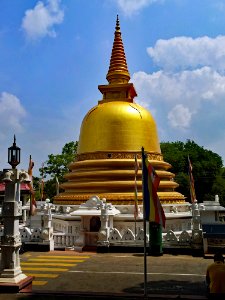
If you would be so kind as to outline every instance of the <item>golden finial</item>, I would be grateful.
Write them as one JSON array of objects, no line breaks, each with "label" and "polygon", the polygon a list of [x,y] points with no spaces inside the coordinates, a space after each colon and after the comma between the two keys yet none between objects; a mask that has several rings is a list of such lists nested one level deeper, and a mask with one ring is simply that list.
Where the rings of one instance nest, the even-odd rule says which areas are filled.
[{"label": "golden finial", "polygon": [[130,79],[130,75],[127,66],[126,57],[125,55],[123,43],[121,35],[119,19],[118,14],[117,17],[115,30],[114,39],[109,69],[106,78],[108,80],[109,84],[128,83]]},{"label": "golden finial", "polygon": [[119,17],[117,13],[116,27],[116,31],[119,32],[120,32],[120,28]]}]

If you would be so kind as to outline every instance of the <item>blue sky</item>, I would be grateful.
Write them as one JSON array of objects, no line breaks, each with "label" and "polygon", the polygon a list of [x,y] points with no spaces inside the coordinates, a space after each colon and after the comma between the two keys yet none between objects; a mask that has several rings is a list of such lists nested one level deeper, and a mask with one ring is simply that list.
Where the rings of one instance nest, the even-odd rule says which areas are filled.
[{"label": "blue sky", "polygon": [[58,154],[65,143],[79,138],[79,131],[82,120],[88,110],[102,98],[97,85],[107,83],[105,77],[108,69],[114,35],[116,15],[119,14],[123,40],[130,74],[138,94],[136,101],[150,110],[157,122],[160,141],[171,141],[192,139],[198,144],[219,154],[225,160],[225,0],[60,0],[0,0],[0,118],[1,122],[0,137],[0,169],[8,167],[7,160],[7,148],[12,145],[14,132],[16,134],[18,146],[22,148],[22,161],[20,167],[27,169],[30,153],[35,163],[34,174],[39,175],[38,170],[50,153]]}]

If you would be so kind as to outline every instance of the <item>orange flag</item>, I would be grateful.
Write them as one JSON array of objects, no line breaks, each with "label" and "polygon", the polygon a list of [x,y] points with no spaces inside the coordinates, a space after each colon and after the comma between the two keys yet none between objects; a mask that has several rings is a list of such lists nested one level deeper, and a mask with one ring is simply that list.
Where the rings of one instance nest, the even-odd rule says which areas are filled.
[{"label": "orange flag", "polygon": [[188,157],[188,161],[189,165],[188,168],[189,178],[190,190],[191,200],[192,204],[196,199],[196,196],[194,183],[194,179],[192,173],[192,166],[189,156]]},{"label": "orange flag", "polygon": [[30,181],[31,180],[29,184],[28,183],[30,190],[31,194],[30,205],[30,216],[32,216],[36,214],[36,209],[37,207],[35,197],[35,193],[33,187],[33,172],[34,162],[32,161],[31,154],[30,156],[28,169],[28,173],[30,177]]},{"label": "orange flag", "polygon": [[160,224],[165,228],[165,222],[166,220],[164,211],[159,198],[157,194],[157,190],[159,186],[160,180],[159,176],[158,176],[153,167],[148,160],[143,149],[142,154],[142,159],[143,169],[142,173],[143,179],[143,191],[144,193],[143,198],[145,210],[144,214],[145,220],[146,220]]}]

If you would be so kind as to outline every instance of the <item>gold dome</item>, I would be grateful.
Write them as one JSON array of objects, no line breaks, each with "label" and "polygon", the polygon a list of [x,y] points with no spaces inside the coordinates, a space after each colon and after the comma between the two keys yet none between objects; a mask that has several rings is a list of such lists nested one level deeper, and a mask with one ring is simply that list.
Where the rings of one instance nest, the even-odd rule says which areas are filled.
[{"label": "gold dome", "polygon": [[[129,82],[130,77],[127,66],[120,29],[118,16],[117,18],[115,34],[109,69],[107,75],[108,85],[101,85],[98,87],[103,96],[102,100],[86,114],[81,125],[77,158],[69,167],[71,172],[65,175],[66,182],[60,186],[66,191],[61,193],[54,198],[54,204],[80,204],[87,200],[93,195],[97,195],[101,198],[105,198],[114,204],[134,204],[134,157],[137,155],[141,168],[141,148],[144,147],[146,153],[151,163],[160,177],[160,185],[158,191],[159,197],[162,203],[182,203],[186,201],[183,195],[175,191],[178,185],[173,179],[174,175],[167,170],[172,166],[163,160],[158,139],[156,124],[150,112],[133,101],[134,97],[137,95],[133,84]],[[137,182],[138,186],[138,199],[141,204],[142,198],[142,186],[141,169],[138,174]]]},{"label": "gold dome", "polygon": [[89,111],[85,117],[82,123],[80,134],[78,150],[78,154],[99,151],[107,152],[118,151],[131,151],[135,152],[140,150],[142,146],[149,152],[156,152],[160,153],[160,149],[157,134],[156,125],[154,120],[150,113],[139,105],[135,103],[126,101],[126,99],[119,100],[108,102],[102,102]]},{"label": "gold dome", "polygon": [[79,139],[78,154],[99,151],[107,152],[116,151],[140,151],[141,147],[144,147],[146,151],[161,153],[158,140],[156,124],[149,111],[134,102],[133,98],[137,95],[134,87],[132,83],[128,83],[130,76],[128,69],[122,40],[118,15],[117,16],[115,33],[109,69],[106,77],[110,85],[99,85],[99,89],[103,96],[102,100],[98,102],[98,105],[91,109],[86,115],[82,122]]}]

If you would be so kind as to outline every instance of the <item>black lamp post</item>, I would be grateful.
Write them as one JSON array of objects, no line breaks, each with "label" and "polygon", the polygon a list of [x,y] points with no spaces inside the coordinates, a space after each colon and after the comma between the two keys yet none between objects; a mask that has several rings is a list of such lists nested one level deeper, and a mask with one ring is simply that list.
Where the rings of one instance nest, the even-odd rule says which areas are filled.
[{"label": "black lamp post", "polygon": [[14,170],[16,167],[20,162],[20,153],[21,149],[16,145],[16,138],[14,134],[14,141],[12,146],[8,148],[8,162],[12,167]]}]

